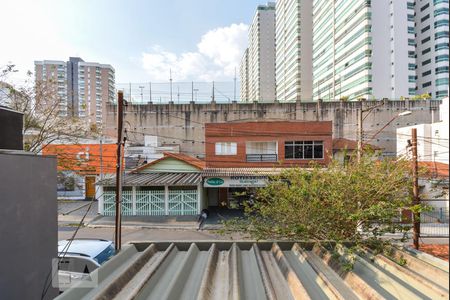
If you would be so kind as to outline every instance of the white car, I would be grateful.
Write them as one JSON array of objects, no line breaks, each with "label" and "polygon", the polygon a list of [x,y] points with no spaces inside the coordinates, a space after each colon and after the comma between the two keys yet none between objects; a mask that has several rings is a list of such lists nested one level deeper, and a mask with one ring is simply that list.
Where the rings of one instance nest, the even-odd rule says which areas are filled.
[{"label": "white car", "polygon": [[61,292],[71,287],[75,284],[81,281],[89,278],[89,274],[112,257],[115,253],[114,245],[112,241],[97,239],[76,239],[72,240],[62,240],[58,242],[58,256],[59,260],[58,265],[58,286]]}]

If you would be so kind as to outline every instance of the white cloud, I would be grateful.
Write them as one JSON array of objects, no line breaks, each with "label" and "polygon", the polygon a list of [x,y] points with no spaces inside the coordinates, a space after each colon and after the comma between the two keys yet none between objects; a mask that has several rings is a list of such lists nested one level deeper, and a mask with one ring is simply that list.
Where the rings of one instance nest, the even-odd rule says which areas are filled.
[{"label": "white cloud", "polygon": [[227,27],[222,27],[211,30],[202,36],[200,41],[197,45],[197,51],[178,54],[166,50],[159,46],[154,46],[151,51],[142,53],[142,63],[143,67],[147,72],[151,80],[158,81],[167,81],[169,78],[169,70],[172,69],[172,76],[175,81],[192,80],[198,81],[229,80],[234,77],[234,71],[239,65],[240,60],[247,43],[248,29],[248,25],[242,23],[240,24],[233,24]]}]

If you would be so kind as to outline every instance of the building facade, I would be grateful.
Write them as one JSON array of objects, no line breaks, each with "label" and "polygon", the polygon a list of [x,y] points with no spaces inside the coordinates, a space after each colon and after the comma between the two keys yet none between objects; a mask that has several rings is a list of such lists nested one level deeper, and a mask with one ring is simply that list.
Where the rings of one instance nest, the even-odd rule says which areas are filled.
[{"label": "building facade", "polygon": [[104,64],[85,62],[80,57],[70,57],[68,62],[60,61],[35,61],[35,73],[37,84],[40,82],[45,82],[47,87],[54,89],[58,96],[59,106],[59,111],[61,116],[76,117],[82,118],[91,124],[95,124],[101,128],[104,120],[104,113],[106,110],[106,103],[114,101],[115,87],[115,72],[112,66]]},{"label": "building facade", "polygon": [[311,101],[312,97],[312,28],[313,24],[312,15],[312,6],[313,1],[305,0],[280,0],[276,2],[276,11],[275,40],[276,44],[275,69],[276,93],[276,99],[282,101],[294,101],[298,100],[307,101]]},{"label": "building facade", "polygon": [[[164,104],[130,104],[124,107],[124,122],[139,132],[128,131],[128,141],[144,143],[144,134],[149,135],[160,136],[162,144],[171,145],[179,145],[180,152],[201,158],[205,157],[205,123],[212,123],[255,121],[332,121],[333,130],[333,138],[357,139],[358,121],[358,114],[361,109],[365,109],[381,103],[380,101],[337,101],[309,103],[299,101],[293,102],[258,103],[216,103],[218,102],[179,104],[174,103]],[[422,123],[430,123],[438,118],[440,101],[432,100],[399,100],[397,101],[384,101],[384,105],[373,110],[366,118],[363,123],[363,131],[371,136],[379,131],[376,138],[370,143],[382,149],[384,155],[396,156],[396,128]],[[105,134],[113,137],[117,134],[116,126],[117,120],[117,107],[114,103],[108,105],[107,120]],[[398,119],[394,122],[389,122],[400,113],[406,111],[412,111],[412,114]]]},{"label": "building facade", "polygon": [[308,166],[311,161],[325,165],[329,162],[332,154],[332,123],[328,121],[311,122],[291,121],[262,121],[258,122],[218,123],[205,123],[205,159],[207,168],[256,167],[277,167]]},{"label": "building facade", "polygon": [[249,83],[248,78],[249,74],[248,69],[249,68],[248,61],[248,48],[244,51],[244,55],[242,57],[240,64],[239,77],[240,75],[240,99],[245,102],[249,101]]},{"label": "building facade", "polygon": [[[275,3],[270,2],[266,5],[262,5],[258,6],[251,25],[249,29],[249,46],[242,59],[241,72],[241,84],[248,86],[241,88],[244,92],[246,89],[248,94],[246,98],[240,98],[246,101],[259,101],[266,102],[275,100]],[[246,74],[243,72],[247,70]]]},{"label": "building facade", "polygon": [[409,142],[412,138],[411,133],[413,128],[416,128],[417,132],[417,141],[418,157],[419,161],[428,162],[437,162],[449,165],[449,141],[450,137],[449,132],[449,99],[448,97],[442,100],[442,104],[440,106],[439,120],[432,120],[435,122],[419,124],[412,126],[403,127],[397,129],[397,156],[411,156]]},{"label": "building facade", "polygon": [[373,99],[380,99],[384,98],[397,99],[415,95],[415,49],[414,20],[407,16],[414,16],[414,8],[405,1],[391,1],[387,0],[373,1],[360,0],[356,1],[333,1],[319,0],[314,2],[313,17],[313,55],[314,99],[334,100],[339,98],[354,100],[358,98]]},{"label": "building facade", "polygon": [[407,5],[414,4],[415,12],[414,20],[416,25],[416,60],[417,68],[416,72],[417,82],[417,94],[429,94],[433,98],[441,99],[448,95],[449,81],[449,2],[444,0],[416,1]]},{"label": "building facade", "polygon": [[115,173],[117,163],[116,152],[117,148],[116,144],[108,143],[88,142],[90,143],[68,144],[51,144],[46,146],[41,153],[44,155],[53,155],[57,157],[58,163],[57,169],[58,171],[58,180],[57,184],[58,198],[63,199],[70,199],[77,200],[92,199],[96,193],[94,185],[96,181]]}]

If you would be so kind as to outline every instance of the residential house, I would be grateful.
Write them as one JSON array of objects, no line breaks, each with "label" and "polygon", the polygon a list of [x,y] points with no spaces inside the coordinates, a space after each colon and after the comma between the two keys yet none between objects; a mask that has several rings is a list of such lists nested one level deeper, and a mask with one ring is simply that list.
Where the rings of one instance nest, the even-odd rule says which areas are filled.
[{"label": "residential house", "polygon": [[297,167],[308,167],[314,164],[325,166],[331,161],[332,149],[332,121],[307,122],[301,121],[259,121],[257,122],[216,123],[205,123],[205,138],[206,168],[203,172],[204,185],[208,200],[208,206],[225,206],[229,208],[239,208],[248,197],[257,188],[265,186],[270,176],[281,172],[284,168]]},{"label": "residential house", "polygon": [[82,141],[78,144],[50,144],[43,148],[42,155],[56,155],[58,160],[58,198],[63,199],[83,200],[89,198],[95,197],[95,182],[101,179],[106,175],[115,173],[117,161],[116,144],[110,143],[101,143],[98,141],[87,141]]},{"label": "residential house", "polygon": [[[143,165],[124,175],[122,186],[122,215],[128,216],[133,215],[165,215],[169,216],[178,215],[197,215],[207,204],[202,185],[201,171],[204,169],[205,165],[204,161],[181,153],[172,153],[166,152],[163,157]],[[116,181],[115,177],[111,177],[98,182],[97,197],[99,201],[99,214],[109,216],[115,215],[115,204],[116,196],[115,191]]]}]

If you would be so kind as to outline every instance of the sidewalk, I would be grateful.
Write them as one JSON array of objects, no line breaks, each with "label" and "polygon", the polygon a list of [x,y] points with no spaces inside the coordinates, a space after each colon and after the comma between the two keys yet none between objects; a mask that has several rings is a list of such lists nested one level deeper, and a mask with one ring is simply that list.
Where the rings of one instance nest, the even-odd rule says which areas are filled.
[{"label": "sidewalk", "polygon": [[[127,227],[147,228],[166,229],[173,229],[190,230],[198,228],[197,217],[195,216],[122,216],[122,226]],[[87,226],[93,228],[109,228],[115,226],[115,216],[99,216],[90,222]]]}]

